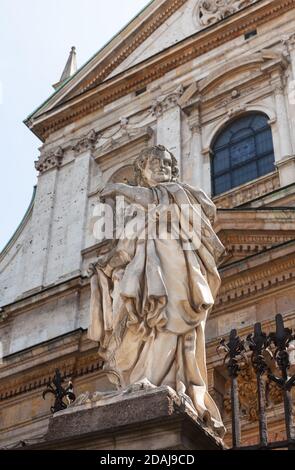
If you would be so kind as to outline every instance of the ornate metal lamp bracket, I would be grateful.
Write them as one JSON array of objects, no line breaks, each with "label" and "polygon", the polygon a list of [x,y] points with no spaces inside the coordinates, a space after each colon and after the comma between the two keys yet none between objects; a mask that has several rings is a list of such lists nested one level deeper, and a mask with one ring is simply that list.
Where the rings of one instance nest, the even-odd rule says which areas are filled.
[{"label": "ornate metal lamp bracket", "polygon": [[[73,392],[73,387],[72,382],[69,382],[67,387],[65,388],[61,385],[64,381],[59,370],[60,369],[56,369],[55,374],[52,380],[47,384],[47,388],[42,395],[44,400],[48,393],[53,394],[55,397],[54,405],[50,409],[52,413],[55,413],[62,410],[66,409],[68,405],[73,402],[76,398]],[[68,401],[68,403],[64,402],[65,397]]]}]

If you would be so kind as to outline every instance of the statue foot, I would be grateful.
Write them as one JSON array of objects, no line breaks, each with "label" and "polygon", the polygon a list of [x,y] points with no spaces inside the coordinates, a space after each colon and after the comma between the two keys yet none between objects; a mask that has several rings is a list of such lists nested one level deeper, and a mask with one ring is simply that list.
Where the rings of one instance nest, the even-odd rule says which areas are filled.
[{"label": "statue foot", "polygon": [[126,394],[136,392],[143,390],[148,390],[158,388],[150,382],[147,378],[144,378],[144,379],[129,385],[125,388],[123,390],[123,394]]}]

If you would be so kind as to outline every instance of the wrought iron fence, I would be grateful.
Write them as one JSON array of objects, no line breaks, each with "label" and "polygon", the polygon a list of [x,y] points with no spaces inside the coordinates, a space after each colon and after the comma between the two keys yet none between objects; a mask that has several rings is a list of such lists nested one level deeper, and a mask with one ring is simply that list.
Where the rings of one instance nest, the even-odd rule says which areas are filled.
[{"label": "wrought iron fence", "polygon": [[[228,341],[222,339],[217,350],[225,352],[224,363],[226,364],[231,383],[232,441],[232,449],[276,449],[280,448],[295,449],[295,435],[294,428],[292,424],[292,399],[291,392],[292,388],[295,384],[295,375],[289,375],[290,365],[290,351],[295,349],[294,343],[295,337],[291,329],[284,327],[283,318],[281,314],[276,314],[276,331],[268,334],[262,331],[261,323],[254,324],[254,332],[250,334],[243,341],[238,335],[236,329],[231,330]],[[257,387],[257,392],[259,428],[259,444],[252,446],[241,446],[241,426],[239,400],[238,377],[241,370],[241,363],[247,361],[250,352],[250,362],[256,375]],[[285,426],[287,439],[279,442],[269,442],[266,409],[266,398],[264,380],[265,376],[279,388],[283,392]]]}]

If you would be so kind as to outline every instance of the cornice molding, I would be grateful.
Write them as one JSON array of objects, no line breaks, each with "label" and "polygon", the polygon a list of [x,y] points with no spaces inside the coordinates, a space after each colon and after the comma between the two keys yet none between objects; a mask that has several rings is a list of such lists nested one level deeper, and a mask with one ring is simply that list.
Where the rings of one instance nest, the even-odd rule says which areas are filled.
[{"label": "cornice molding", "polygon": [[200,0],[199,2],[197,14],[199,23],[203,26],[208,26],[217,22],[235,13],[241,9],[252,4],[258,0]]},{"label": "cornice molding", "polygon": [[98,70],[92,72],[89,76],[86,83],[75,89],[75,94],[78,93],[80,94],[96,86],[104,80],[116,68],[137,48],[172,15],[183,5],[188,1],[186,0],[169,0],[162,4],[159,8],[152,16],[140,24],[139,28],[129,37],[128,37],[115,48],[112,52],[112,59],[108,55],[106,59],[99,64]]},{"label": "cornice molding", "polygon": [[69,293],[80,289],[89,285],[89,279],[85,277],[80,276],[76,276],[60,283],[51,286],[45,287],[40,288],[40,290],[33,292],[6,305],[2,307],[9,316],[8,321],[12,314],[16,314],[21,313],[30,309],[37,309],[41,304],[46,302],[55,297],[61,295],[65,295]]},{"label": "cornice molding", "polygon": [[295,264],[294,247],[293,250],[288,256],[281,259],[274,259],[266,261],[261,265],[251,267],[244,264],[244,270],[227,278],[226,271],[221,268],[221,274],[222,282],[214,308],[214,312],[224,308],[227,304],[241,300],[245,300],[251,298],[254,302],[254,296],[276,288],[291,287],[295,284]]},{"label": "cornice molding", "polygon": [[96,346],[95,350],[85,355],[80,353],[80,357],[76,357],[77,353],[57,360],[51,361],[45,365],[36,366],[30,371],[24,374],[19,374],[14,377],[9,376],[1,381],[2,388],[1,386],[0,402],[15,398],[21,395],[41,389],[46,387],[47,383],[53,378],[56,368],[60,369],[63,377],[73,380],[91,374],[95,374],[99,373],[105,375],[102,371],[103,362],[98,355]]},{"label": "cornice molding", "polygon": [[177,67],[186,63],[207,52],[248,31],[250,27],[258,26],[286,12],[295,6],[295,0],[277,0],[271,2],[254,4],[246,9],[238,12],[234,15],[208,29],[199,31],[198,33],[155,56],[102,83],[94,88],[85,92],[77,97],[57,106],[52,110],[34,119],[32,118],[27,124],[42,140],[46,139],[51,133],[80,118],[144,86],[161,77]]}]

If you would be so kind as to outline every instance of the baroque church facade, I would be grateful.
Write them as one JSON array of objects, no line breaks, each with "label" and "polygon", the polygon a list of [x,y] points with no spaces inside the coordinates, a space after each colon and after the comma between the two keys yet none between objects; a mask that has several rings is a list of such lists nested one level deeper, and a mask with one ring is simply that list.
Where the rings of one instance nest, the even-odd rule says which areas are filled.
[{"label": "baroque church facade", "polygon": [[[226,441],[230,442],[230,411],[228,381],[222,357],[216,352],[219,340],[235,327],[243,338],[251,332],[256,321],[262,322],[264,330],[273,330],[275,313],[281,313],[287,326],[295,327],[295,0],[154,0],[115,37],[80,69],[75,71],[75,51],[72,50],[63,75],[52,96],[26,119],[26,125],[42,142],[36,166],[38,181],[30,206],[18,229],[0,255],[0,337],[3,359],[0,367],[0,447],[16,447],[19,442],[34,443],[46,432],[51,413],[49,399],[43,400],[42,393],[57,367],[65,377],[72,379],[76,396],[86,391],[107,390],[111,387],[103,370],[96,343],[88,339],[90,290],[88,268],[104,247],[94,236],[95,210],[99,192],[108,181],[134,183],[132,163],[142,149],[153,144],[164,144],[177,158],[181,180],[202,189],[212,198],[219,211],[215,228],[227,251],[220,268],[222,283],[214,308],[207,323],[207,359],[209,390],[218,404],[228,430]],[[243,443],[254,444],[258,439],[257,408],[254,377],[246,366],[239,378]],[[271,440],[284,440],[284,426],[282,396],[270,387],[268,413]],[[106,437],[105,448],[112,445],[112,437]]]}]

